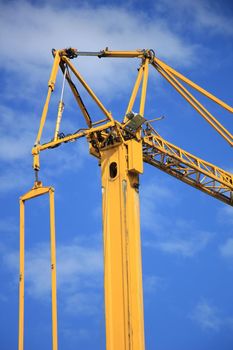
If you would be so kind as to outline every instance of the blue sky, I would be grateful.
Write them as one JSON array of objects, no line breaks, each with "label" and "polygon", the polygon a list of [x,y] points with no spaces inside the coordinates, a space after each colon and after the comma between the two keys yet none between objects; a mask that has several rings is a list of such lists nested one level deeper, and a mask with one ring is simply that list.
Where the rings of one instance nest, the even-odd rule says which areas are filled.
[{"label": "blue sky", "polygon": [[[19,196],[32,187],[33,177],[30,152],[36,136],[52,63],[51,49],[73,46],[81,50],[98,50],[107,47],[114,50],[153,48],[159,57],[232,106],[233,76],[232,70],[233,54],[233,6],[231,2],[221,1],[158,0],[154,1],[122,1],[105,3],[101,1],[49,1],[0,1],[1,84],[0,95],[0,126],[1,136],[0,159],[0,191],[1,201],[0,224],[0,350],[12,350],[17,348],[18,302]],[[233,346],[233,234],[232,230],[233,214],[232,208],[188,186],[146,164],[140,188],[146,348],[160,350],[232,350]],[[100,170],[95,159],[88,154],[88,144],[84,139],[46,152],[41,157],[41,178],[44,184],[55,186],[58,277],[58,317],[60,349],[105,349],[101,216],[101,187]],[[42,198],[26,204],[26,246],[25,349],[51,349],[48,198]],[[149,119],[164,115],[164,119],[155,125],[159,133],[167,140],[227,170],[232,171],[232,151],[225,141],[170,88],[151,68],[145,116]],[[139,64],[137,60],[80,59],[74,62],[108,109],[120,120],[124,114]],[[85,125],[77,109],[67,88],[65,94],[65,108],[62,132],[72,132]],[[59,78],[42,140],[51,140],[60,90]],[[232,130],[232,116],[201,96],[201,100],[226,127]],[[100,117],[100,113],[80,89],[94,117]]]}]

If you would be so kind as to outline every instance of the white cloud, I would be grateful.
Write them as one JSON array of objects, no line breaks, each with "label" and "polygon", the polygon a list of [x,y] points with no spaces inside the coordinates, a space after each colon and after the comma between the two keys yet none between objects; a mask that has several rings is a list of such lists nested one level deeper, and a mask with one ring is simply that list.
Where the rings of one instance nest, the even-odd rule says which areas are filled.
[{"label": "white cloud", "polygon": [[[11,144],[10,140],[10,136],[6,142],[9,146],[10,153],[12,151],[12,156],[8,158],[6,154],[2,155],[0,150],[0,161],[2,161],[2,170],[0,176],[0,193],[5,193],[9,191],[18,190],[25,192],[32,187],[35,179],[32,164],[32,158],[30,152],[32,144],[29,141],[27,146],[23,145],[22,149],[15,152],[14,149],[17,149],[17,143]],[[44,185],[50,184],[59,175],[65,172],[65,171],[74,172],[83,167],[85,159],[88,158],[88,146],[86,140],[83,142],[79,140],[75,145],[75,152],[68,146],[64,145],[55,151],[50,149],[48,152],[41,152],[40,159],[41,170],[38,177],[43,180]]]},{"label": "white cloud", "polygon": [[[58,281],[59,285],[66,285],[68,289],[72,289],[74,284],[76,285],[77,280],[76,281],[75,275],[77,275],[77,279],[80,279],[82,275],[87,277],[83,277],[82,286],[90,286],[96,283],[95,276],[99,279],[101,273],[103,269],[101,247],[87,247],[80,244],[74,244],[72,245],[62,246],[57,250],[58,260],[58,270],[59,268]],[[88,281],[88,276],[90,276],[92,280]]]},{"label": "white cloud", "polygon": [[205,300],[203,300],[197,304],[195,308],[191,317],[192,319],[200,325],[203,330],[218,331],[219,331],[220,328],[222,324],[222,321],[219,315],[219,313],[218,309]]},{"label": "white cloud", "polygon": [[1,141],[0,156],[0,160],[7,161],[14,161],[29,155],[35,138],[35,127],[33,122],[34,120],[33,116],[30,116],[24,112],[19,113],[16,109],[12,108],[10,103],[8,107],[2,104],[0,106],[0,111],[1,121],[0,125]]},{"label": "white cloud", "polygon": [[193,321],[197,323],[204,331],[208,331],[217,332],[222,328],[229,329],[232,331],[233,327],[233,318],[226,315],[223,311],[219,309],[209,301],[205,299],[203,299],[199,302],[198,302],[193,311],[190,317]]},{"label": "white cloud", "polygon": [[[224,206],[222,209],[221,207],[218,213],[218,220],[220,223],[222,225],[231,227],[233,223],[233,208],[230,206]],[[224,243],[222,243],[219,247],[219,251],[222,257],[228,260],[229,261],[233,261],[233,238],[231,237],[230,237],[226,239]]]},{"label": "white cloud", "polygon": [[18,231],[18,221],[17,221],[12,217],[7,217],[9,218],[0,219],[0,234],[7,234]]},{"label": "white cloud", "polygon": [[65,304],[65,311],[72,314],[79,314],[92,315],[98,313],[99,311],[103,311],[104,310],[100,310],[101,306],[101,301],[103,302],[103,298],[102,296],[102,300],[101,299],[100,293],[94,292],[83,292],[75,293],[68,297]]},{"label": "white cloud", "polygon": [[211,2],[203,1],[197,1],[193,2],[188,0],[184,1],[182,0],[181,3],[186,3],[192,13],[195,17],[196,25],[201,27],[204,29],[210,29],[214,32],[218,32],[225,35],[233,35],[232,18],[221,13],[221,8],[215,8]]},{"label": "white cloud", "polygon": [[[94,244],[95,240],[91,239],[90,246],[86,246],[88,242],[74,242],[70,244],[57,245],[57,285],[65,311],[71,313],[86,313],[91,314],[96,313],[99,308],[100,296],[100,290],[102,287],[102,276],[103,272],[102,255],[101,249],[98,245]],[[25,276],[26,292],[28,296],[44,301],[47,300],[51,293],[50,268],[50,253],[49,246],[45,244],[38,244],[33,250],[26,252],[25,265]],[[16,275],[18,271],[18,252],[5,252],[3,259],[8,268]]]},{"label": "white cloud", "polygon": [[153,275],[144,275],[143,278],[143,289],[144,293],[149,294],[154,294],[158,292],[158,290],[159,290],[165,286],[164,281],[161,277]]},{"label": "white cloud", "polygon": [[[164,185],[160,183],[156,185],[152,184],[147,184],[143,189],[141,197],[141,206],[142,228],[151,233],[149,237],[148,234],[143,246],[150,248],[156,249],[169,254],[174,254],[185,257],[192,257],[205,248],[210,241],[213,235],[213,233],[197,228],[195,222],[189,221],[176,214],[168,214],[168,210],[178,205],[178,196],[172,186]],[[167,208],[166,212],[163,212],[161,203],[166,203]],[[180,194],[179,197],[181,199]]]},{"label": "white cloud", "polygon": [[174,3],[169,0],[160,0],[156,6],[157,10],[160,12],[172,15],[176,14],[176,18],[178,18],[175,25],[184,25],[184,22],[189,22],[192,31],[197,30],[201,31],[205,31],[205,35],[212,35],[218,33],[225,36],[233,36],[232,18],[230,14],[225,11],[228,7],[230,3],[223,6],[219,3],[215,2],[213,5],[213,2],[205,0],[198,0],[194,1],[190,0],[178,0]]},{"label": "white cloud", "polygon": [[228,238],[230,239],[227,239],[225,243],[221,246],[220,247],[220,251],[221,255],[225,258],[232,259],[233,257],[233,238]]},{"label": "white cloud", "polygon": [[176,254],[180,255],[184,257],[191,257],[198,253],[206,247],[211,237],[210,233],[206,232],[202,232],[197,230],[193,230],[193,232],[190,232],[190,237],[185,237],[187,238],[183,239],[170,238],[164,241],[162,241],[151,243],[147,243],[149,247],[155,248],[160,250],[164,252],[165,253]]},{"label": "white cloud", "polygon": [[3,294],[0,294],[0,302],[3,303],[7,302],[8,300],[7,296]]},{"label": "white cloud", "polygon": [[91,335],[91,333],[89,329],[81,328],[71,328],[65,327],[67,328],[61,328],[61,332],[65,337],[69,343],[70,344],[75,343],[81,339],[88,339]]},{"label": "white cloud", "polygon": [[27,132],[23,135],[22,134],[16,137],[12,135],[6,134],[2,137],[1,142],[0,159],[1,159],[5,161],[12,161],[25,157],[26,155],[30,156],[30,151],[34,142],[32,142],[34,134],[33,136],[30,129],[30,127]]},{"label": "white cloud", "polygon": [[[21,75],[26,79],[28,88],[35,89],[35,85],[30,84],[44,83],[48,78],[48,70],[52,63],[52,58],[50,53],[52,48],[76,47],[81,50],[99,51],[107,46],[111,49],[120,50],[134,50],[138,48],[154,48],[159,56],[179,65],[192,64],[196,50],[196,46],[189,43],[169,29],[166,21],[158,18],[151,20],[146,13],[131,10],[122,6],[104,5],[100,6],[80,5],[76,8],[67,7],[55,8],[51,5],[36,6],[25,1],[0,3],[1,37],[0,41],[2,49],[0,64],[3,68]],[[116,59],[85,59],[80,58],[77,62],[82,71],[86,68],[88,81],[108,93],[111,82],[113,91],[116,85],[122,90],[130,83],[129,70],[130,63],[123,62]]]},{"label": "white cloud", "polygon": [[141,221],[143,228],[159,232],[158,231],[162,225],[167,224],[167,220],[164,220],[164,216],[162,215],[161,210],[158,210],[161,202],[165,202],[170,205],[174,202],[173,198],[174,198],[173,194],[170,188],[160,183],[154,184],[155,183],[150,183],[142,186],[142,190],[140,194],[141,200],[140,207],[142,220]]},{"label": "white cloud", "polygon": [[232,225],[233,223],[233,207],[231,206],[225,206],[221,208],[220,209],[218,213],[218,219],[220,223],[224,224],[228,224]]},{"label": "white cloud", "polygon": [[16,166],[16,164],[14,164],[10,166],[6,166],[2,173],[0,175],[0,193],[6,193],[13,190],[18,190],[27,189],[31,186],[32,188],[33,181],[31,168],[29,166],[28,170],[20,166]]},{"label": "white cloud", "polygon": [[[1,103],[0,108],[0,114],[1,118],[0,129],[1,137],[0,160],[7,162],[19,160],[31,155],[31,150],[34,144],[36,138],[36,134],[39,128],[40,115],[35,116],[33,111],[31,116],[28,111],[20,114],[20,117],[18,110],[10,105],[7,106]],[[46,123],[42,140],[42,143],[44,140],[48,141],[52,139],[54,133],[55,125],[49,117]],[[67,130],[70,132],[75,132],[79,126],[79,120],[76,124],[65,117],[61,124],[61,130]],[[66,157],[65,156],[60,155],[63,165]],[[83,156],[82,146],[80,146],[80,150]],[[64,155],[64,152],[60,153]]]},{"label": "white cloud", "polygon": [[[90,285],[93,281],[94,276],[102,271],[102,259],[101,250],[96,248],[87,248],[75,243],[68,245],[58,245],[57,250],[57,279],[58,287],[65,286],[66,289],[75,291],[75,289],[85,285]],[[32,250],[26,253],[25,275],[27,276],[28,286],[28,293],[33,296],[38,297],[42,297],[50,291],[50,253],[48,245],[43,244],[39,244]],[[5,261],[10,268],[17,266],[18,258],[18,253],[13,252],[5,255]],[[93,276],[90,282],[84,278],[84,282],[79,285],[79,281],[82,276]]]},{"label": "white cloud", "polygon": [[[28,111],[19,115],[18,111],[10,105],[6,106],[0,103],[0,114],[1,118],[0,127],[1,139],[0,156],[0,160],[2,164],[0,178],[0,192],[4,192],[21,189],[26,190],[33,186],[34,174],[32,167],[32,159],[31,152],[36,136],[37,129],[39,128],[39,115],[36,119],[34,112],[31,116]],[[70,170],[76,171],[82,167],[84,159],[88,156],[88,146],[86,140],[82,139],[75,143],[75,152],[71,152],[71,147],[60,146],[56,151],[52,150],[45,152],[41,152],[40,158],[41,162],[41,169],[42,177],[47,178],[49,182],[54,176],[54,174],[58,175],[65,171]],[[67,118],[62,121],[61,131],[75,132],[79,126],[79,120],[76,124]],[[48,141],[52,139],[54,126],[51,120],[47,121],[42,141]],[[56,167],[56,172],[53,171]]]}]

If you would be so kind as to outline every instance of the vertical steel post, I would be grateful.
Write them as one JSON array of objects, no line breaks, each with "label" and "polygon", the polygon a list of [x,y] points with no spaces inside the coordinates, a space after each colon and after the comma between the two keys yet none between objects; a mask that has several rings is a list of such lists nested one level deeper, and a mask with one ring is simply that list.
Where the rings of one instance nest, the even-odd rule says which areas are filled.
[{"label": "vertical steel post", "polygon": [[55,229],[55,220],[54,199],[54,190],[50,189],[49,193],[50,209],[50,230],[51,252],[51,288],[52,310],[52,348],[53,350],[57,350],[58,348],[57,337],[57,300],[56,273],[56,250]]},{"label": "vertical steel post", "polygon": [[[102,151],[101,156],[102,180],[103,206],[103,227],[104,249],[104,275],[105,297],[106,335],[106,350],[144,350],[144,326],[141,254],[139,207],[138,189],[139,183],[139,177],[138,173],[142,173],[142,146],[132,139],[124,144],[118,145],[112,148]],[[135,154],[129,151],[133,142],[140,154]],[[135,159],[132,159],[132,154]]]},{"label": "vertical steel post", "polygon": [[142,87],[141,97],[140,104],[139,114],[142,116],[144,116],[145,104],[146,99],[146,95],[148,79],[148,72],[149,66],[148,68],[149,63],[149,59],[146,59],[145,62],[144,67],[144,71]]},{"label": "vertical steel post", "polygon": [[24,202],[21,198],[20,201],[20,237],[19,258],[19,266],[20,264],[19,271],[19,323],[18,344],[18,350],[23,350],[24,344],[24,262],[25,240],[25,235],[24,231],[25,229],[25,225]]},{"label": "vertical steel post", "polygon": [[135,84],[133,88],[133,89],[128,106],[125,114],[130,113],[128,112],[132,111],[137,95],[141,82],[143,74],[144,69],[144,65],[142,65],[139,69]]}]

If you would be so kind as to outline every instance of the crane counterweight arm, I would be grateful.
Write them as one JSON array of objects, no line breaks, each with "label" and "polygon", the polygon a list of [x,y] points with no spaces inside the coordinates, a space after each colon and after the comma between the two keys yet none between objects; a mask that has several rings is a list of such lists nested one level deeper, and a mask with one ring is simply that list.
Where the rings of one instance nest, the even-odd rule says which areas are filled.
[{"label": "crane counterweight arm", "polygon": [[152,135],[143,137],[143,158],[145,162],[150,164],[188,184],[222,201],[232,206],[233,206],[233,175],[226,171],[187,152],[165,140],[160,136],[152,134]]}]

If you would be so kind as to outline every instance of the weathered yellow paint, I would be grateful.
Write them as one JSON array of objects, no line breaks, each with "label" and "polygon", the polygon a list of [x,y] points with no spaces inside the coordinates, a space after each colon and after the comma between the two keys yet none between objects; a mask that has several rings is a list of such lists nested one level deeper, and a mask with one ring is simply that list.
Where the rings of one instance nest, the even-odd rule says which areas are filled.
[{"label": "weathered yellow paint", "polygon": [[[103,225],[104,247],[104,272],[106,332],[106,350],[144,350],[144,345],[143,293],[142,286],[142,278],[141,255],[138,186],[138,174],[128,171],[128,165],[127,158],[129,157],[126,144],[121,144],[117,146],[101,152],[102,185],[103,201]],[[114,173],[114,163],[117,168],[117,173]],[[113,167],[112,175],[110,168]]]}]

